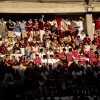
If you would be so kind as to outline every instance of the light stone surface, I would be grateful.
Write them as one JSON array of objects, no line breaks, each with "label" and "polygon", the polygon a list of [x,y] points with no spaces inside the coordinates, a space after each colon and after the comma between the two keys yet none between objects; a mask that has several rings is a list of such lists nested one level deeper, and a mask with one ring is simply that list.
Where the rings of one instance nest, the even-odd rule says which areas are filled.
[{"label": "light stone surface", "polygon": [[[13,1],[5,0],[0,0],[0,12],[3,13],[86,13],[87,11],[87,7],[85,3],[83,2],[63,2],[66,0],[62,0],[62,2],[60,2],[60,0],[59,1],[58,3],[57,0],[54,0],[57,2],[41,2],[41,0],[36,0],[33,2],[31,1],[33,0],[26,1],[27,0],[22,1],[24,0],[19,1],[19,0],[18,1],[16,0],[17,1],[11,0]],[[93,2],[91,6],[89,6],[93,8],[93,12],[100,12],[100,2]],[[51,1],[49,0],[43,0],[46,1]],[[37,1],[39,2],[34,2],[36,1]],[[75,1],[77,0],[73,0]]]},{"label": "light stone surface", "polygon": [[69,3],[71,2],[63,3],[64,2],[60,3],[45,3],[31,2],[12,2],[14,3],[10,2],[1,2],[0,5],[0,12],[7,13],[7,12],[10,13],[8,12],[13,13],[68,13],[81,12],[85,12],[84,3],[80,2],[76,3],[76,2]]},{"label": "light stone surface", "polygon": [[92,41],[93,39],[93,29],[92,18],[92,14],[86,14],[86,20],[87,28],[87,32],[89,36],[91,39]]}]

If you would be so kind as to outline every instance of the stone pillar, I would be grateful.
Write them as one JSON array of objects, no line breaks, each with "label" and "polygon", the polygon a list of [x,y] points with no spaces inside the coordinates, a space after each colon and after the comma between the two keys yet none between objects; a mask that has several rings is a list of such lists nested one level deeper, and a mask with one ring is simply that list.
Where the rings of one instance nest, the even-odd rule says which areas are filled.
[{"label": "stone pillar", "polygon": [[92,18],[92,14],[86,14],[86,23],[87,29],[87,33],[91,39],[92,41],[93,39],[93,27]]}]

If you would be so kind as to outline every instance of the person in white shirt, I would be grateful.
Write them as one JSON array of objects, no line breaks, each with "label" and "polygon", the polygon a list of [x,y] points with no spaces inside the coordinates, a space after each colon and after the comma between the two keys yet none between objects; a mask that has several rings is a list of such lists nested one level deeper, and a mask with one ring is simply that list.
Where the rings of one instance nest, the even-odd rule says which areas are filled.
[{"label": "person in white shirt", "polygon": [[82,34],[81,33],[83,29],[83,25],[84,19],[85,18],[79,17],[78,21],[76,23],[78,27],[79,25],[78,32],[79,30],[78,34]]},{"label": "person in white shirt", "polygon": [[48,59],[45,54],[44,56],[43,54],[43,58],[41,60],[42,65],[43,64],[47,64]]},{"label": "person in white shirt", "polygon": [[86,51],[90,51],[90,47],[91,49],[90,45],[88,45],[87,41],[84,46],[84,50]]},{"label": "person in white shirt", "polygon": [[43,58],[44,54],[45,56],[46,54],[43,49],[42,47],[39,52],[39,57],[42,58]]},{"label": "person in white shirt", "polygon": [[85,40],[83,39],[87,36],[86,35],[84,31],[83,29],[80,35],[79,33],[78,36],[80,36],[81,40]]},{"label": "person in white shirt", "polygon": [[54,53],[52,49],[53,48],[49,48],[49,50],[47,52],[48,57],[50,58],[50,55],[54,55]]},{"label": "person in white shirt", "polygon": [[50,64],[53,65],[54,65],[55,61],[54,60],[53,55],[50,55],[50,59],[49,57],[48,62],[49,66]]}]

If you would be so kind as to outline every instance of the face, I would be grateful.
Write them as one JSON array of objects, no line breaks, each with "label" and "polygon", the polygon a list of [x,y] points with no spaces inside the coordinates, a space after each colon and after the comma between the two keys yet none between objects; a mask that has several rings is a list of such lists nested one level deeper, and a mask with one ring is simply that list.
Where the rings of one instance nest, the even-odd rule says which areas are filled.
[{"label": "face", "polygon": [[15,59],[15,56],[12,56],[12,59]]},{"label": "face", "polygon": [[83,31],[82,34],[85,34]]},{"label": "face", "polygon": [[11,23],[11,19],[9,19],[9,23]]},{"label": "face", "polygon": [[18,47],[19,45],[17,42],[16,46]]},{"label": "face", "polygon": [[4,22],[4,20],[5,19],[1,18],[1,22]]}]

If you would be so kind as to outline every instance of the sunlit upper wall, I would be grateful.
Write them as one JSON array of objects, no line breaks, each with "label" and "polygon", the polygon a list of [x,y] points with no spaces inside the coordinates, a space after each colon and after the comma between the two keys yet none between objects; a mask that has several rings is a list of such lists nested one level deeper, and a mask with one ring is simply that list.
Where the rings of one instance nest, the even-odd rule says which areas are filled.
[{"label": "sunlit upper wall", "polygon": [[14,2],[18,1],[29,2],[81,2],[85,0],[0,0],[0,1],[5,2]]}]

